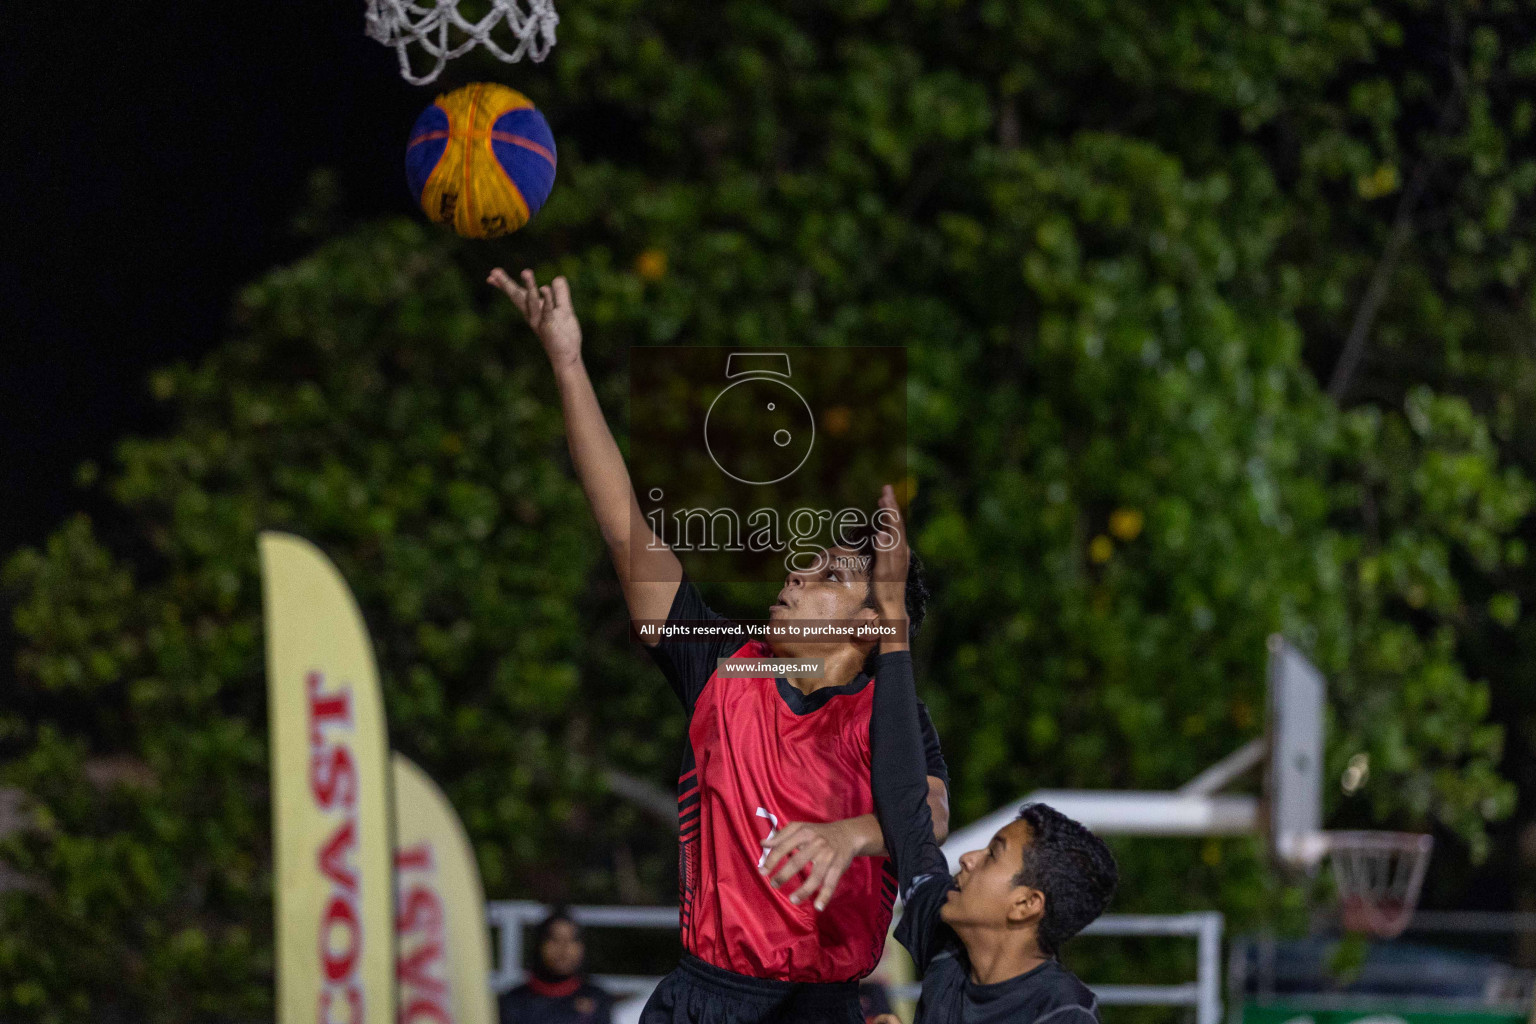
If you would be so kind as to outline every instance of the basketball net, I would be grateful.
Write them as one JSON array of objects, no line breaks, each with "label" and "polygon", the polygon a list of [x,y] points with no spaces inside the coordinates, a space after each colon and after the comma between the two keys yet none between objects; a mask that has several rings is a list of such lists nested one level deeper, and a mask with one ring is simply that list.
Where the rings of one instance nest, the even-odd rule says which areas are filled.
[{"label": "basketball net", "polygon": [[1345,929],[1388,939],[1397,937],[1406,929],[1414,914],[1433,847],[1432,836],[1409,833],[1362,831],[1328,833],[1328,853],[1340,901],[1341,920]]},{"label": "basketball net", "polygon": [[[552,0],[490,0],[490,10],[476,21],[466,18],[458,9],[459,0],[367,0],[365,31],[369,37],[397,50],[402,78],[415,85],[431,84],[440,74],[448,61],[481,46],[502,62],[517,62],[526,57],[537,63],[544,59],[555,42],[555,29],[559,19]],[[410,51],[413,43],[433,61],[429,70],[419,74],[413,70]],[[517,45],[506,49],[492,37],[502,23]]]}]

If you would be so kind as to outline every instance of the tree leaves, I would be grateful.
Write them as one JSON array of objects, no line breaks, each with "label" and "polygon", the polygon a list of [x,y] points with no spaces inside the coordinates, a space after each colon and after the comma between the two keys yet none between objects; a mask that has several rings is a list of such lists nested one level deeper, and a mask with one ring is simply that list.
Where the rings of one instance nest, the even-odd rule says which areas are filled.
[{"label": "tree leaves", "polygon": [[[937,586],[918,673],[946,743],[957,823],[1042,787],[1174,788],[1263,729],[1265,637],[1279,630],[1307,650],[1331,681],[1328,805],[1333,823],[1444,829],[1484,853],[1488,824],[1512,808],[1487,686],[1466,671],[1464,647],[1489,621],[1515,623],[1530,483],[1502,457],[1485,398],[1460,398],[1445,382],[1473,372],[1522,410],[1531,390],[1498,347],[1524,330],[1507,297],[1529,285],[1528,204],[1536,175],[1516,145],[1532,118],[1508,83],[1529,71],[1531,46],[1517,20],[1497,10],[1303,0],[1281,5],[813,4],[597,1],[562,9],[561,44],[542,68],[540,102],[561,136],[562,174],[546,211],[519,236],[473,247],[402,219],[355,227],[240,292],[231,335],[200,364],[163,369],[150,382],[172,425],[165,436],[124,441],[105,483],[116,510],[99,525],[72,518],[39,550],[16,553],[4,576],[18,645],[16,713],[0,721],[5,783],[24,793],[28,827],[0,841],[0,856],[36,883],[0,897],[0,1015],[16,1020],[257,1018],[270,1011],[270,866],[256,533],[291,528],[322,545],[354,587],[379,650],[393,741],[443,784],[467,824],[491,895],[614,899],[621,841],[629,896],[670,899],[676,852],[667,830],[601,790],[608,768],[668,786],[683,738],[682,714],[629,636],[620,596],[565,454],[558,405],[536,344],[479,283],[494,262],[570,276],[600,397],[621,434],[630,345],[907,345],[914,540]],[[1304,900],[1265,878],[1257,841],[1120,842],[1122,911],[1223,907],[1234,923],[1299,921]],[[1372,321],[1360,405],[1341,409],[1320,391],[1393,225],[1394,199],[1423,165],[1428,207]],[[755,616],[760,595],[749,585],[710,592],[723,610]],[[1362,752],[1371,770],[1352,797],[1331,783]]]}]

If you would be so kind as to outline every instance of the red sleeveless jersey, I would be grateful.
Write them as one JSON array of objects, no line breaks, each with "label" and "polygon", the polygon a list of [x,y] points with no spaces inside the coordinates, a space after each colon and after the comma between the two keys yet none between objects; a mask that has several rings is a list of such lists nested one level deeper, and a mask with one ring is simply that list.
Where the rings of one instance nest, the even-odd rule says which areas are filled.
[{"label": "red sleeveless jersey", "polygon": [[[869,737],[873,687],[833,696],[817,709],[798,715],[781,696],[776,678],[710,677],[696,704],[688,732],[696,767],[680,780],[681,834],[681,917],[683,945],[690,953],[715,966],[749,976],[800,982],[848,981],[866,976],[879,962],[891,917],[896,884],[886,858],[855,857],[826,908],[818,913],[809,899],[796,906],[788,898],[804,877],[777,890],[759,872],[764,840],[782,823],[835,821],[873,813]],[[734,657],[773,657],[767,644],[749,641]]]},{"label": "red sleeveless jersey", "polygon": [[[775,828],[793,822],[830,822],[874,813],[869,735],[875,682],[862,672],[849,683],[804,694],[781,678],[718,677],[717,660],[775,657],[769,645],[733,632],[708,641],[665,640],[649,650],[691,714],[679,786],[681,934],[685,950],[715,967],[751,977],[803,983],[840,982],[861,979],[876,966],[883,950],[896,892],[896,876],[886,857],[855,857],[825,910],[816,911],[810,899],[796,907],[788,900],[805,875],[776,890],[758,871],[765,840]],[[727,625],[727,621],[709,609],[691,583],[682,581],[667,622]],[[922,719],[930,774],[948,780],[937,738],[923,708]]]}]

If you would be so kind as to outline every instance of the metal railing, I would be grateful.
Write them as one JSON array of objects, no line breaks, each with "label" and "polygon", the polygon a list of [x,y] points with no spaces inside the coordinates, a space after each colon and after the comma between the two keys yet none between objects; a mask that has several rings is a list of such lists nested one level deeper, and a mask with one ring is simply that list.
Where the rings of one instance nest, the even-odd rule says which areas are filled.
[{"label": "metal railing", "polygon": [[[499,994],[524,981],[523,929],[543,919],[551,909],[546,905],[530,901],[489,901],[487,905],[487,917],[493,932],[497,960],[491,978],[492,988]],[[621,927],[677,931],[679,927],[678,909],[674,907],[618,906],[572,906],[567,908],[574,920],[583,927]],[[660,978],[653,976],[594,974],[592,980],[614,995],[625,996],[648,992]]]},{"label": "metal railing", "polygon": [[[1170,915],[1107,915],[1090,924],[1082,934],[1100,936],[1193,938],[1197,943],[1197,977],[1193,982],[1171,985],[1091,985],[1102,1005],[1137,1006],[1182,1006],[1194,1009],[1196,1024],[1220,1024],[1222,1015],[1221,960],[1224,918],[1218,911]],[[494,932],[497,955],[491,985],[500,994],[523,980],[523,928],[538,922],[549,912],[545,905],[529,901],[495,901],[487,904],[487,916]],[[677,907],[605,906],[577,906],[569,908],[572,918],[584,927],[616,927],[675,930],[679,927]],[[592,980],[617,996],[646,993],[660,980],[652,976],[594,974]],[[920,989],[920,984],[900,988],[895,994],[913,997]]]}]

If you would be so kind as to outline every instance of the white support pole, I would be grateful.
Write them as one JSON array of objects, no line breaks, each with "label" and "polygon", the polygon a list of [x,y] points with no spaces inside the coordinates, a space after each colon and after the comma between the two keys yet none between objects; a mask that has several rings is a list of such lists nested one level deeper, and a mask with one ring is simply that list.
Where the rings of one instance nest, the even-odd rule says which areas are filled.
[{"label": "white support pole", "polygon": [[491,901],[487,906],[487,918],[497,933],[497,962],[491,976],[492,989],[498,993],[507,991],[522,981],[524,975],[523,960],[523,926],[528,922],[540,920],[549,910],[544,905],[530,901],[509,901]]},{"label": "white support pole", "polygon": [[1224,919],[1220,913],[1209,912],[1203,914],[1198,939],[1198,965],[1197,984],[1199,989],[1196,1011],[1196,1024],[1221,1024],[1223,1010],[1221,996],[1221,961]]},{"label": "white support pole", "polygon": [[1250,741],[1201,773],[1178,790],[1180,794],[1201,796],[1215,794],[1249,771],[1263,763],[1268,755],[1268,741],[1264,736]]},{"label": "white support pole", "polygon": [[1044,803],[1102,835],[1127,835],[1181,837],[1252,834],[1259,828],[1259,802],[1255,797],[1230,795],[1190,795],[1173,792],[1041,790],[952,833],[943,847],[952,871],[958,871],[960,854],[985,847],[997,832],[1016,818],[1020,807],[1027,803]]}]

